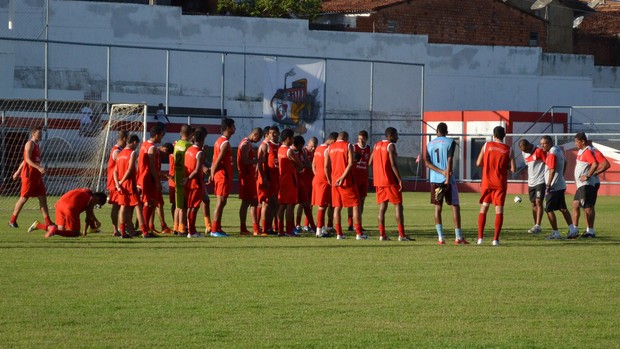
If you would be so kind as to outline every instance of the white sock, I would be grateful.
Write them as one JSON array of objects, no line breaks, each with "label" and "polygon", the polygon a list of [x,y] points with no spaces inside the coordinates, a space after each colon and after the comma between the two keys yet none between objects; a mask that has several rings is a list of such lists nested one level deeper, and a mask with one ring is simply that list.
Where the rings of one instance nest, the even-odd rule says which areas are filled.
[{"label": "white sock", "polygon": [[455,235],[457,240],[462,240],[462,236],[461,229],[459,228],[455,228]]},{"label": "white sock", "polygon": [[436,229],[438,236],[438,240],[440,241],[444,241],[443,230],[442,224],[436,224]]}]

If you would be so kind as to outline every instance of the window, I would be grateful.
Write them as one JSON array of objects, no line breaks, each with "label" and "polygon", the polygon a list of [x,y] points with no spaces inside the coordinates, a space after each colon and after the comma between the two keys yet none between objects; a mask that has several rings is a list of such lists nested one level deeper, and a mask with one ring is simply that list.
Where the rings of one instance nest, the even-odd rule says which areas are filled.
[{"label": "window", "polygon": [[392,33],[396,32],[397,21],[393,20],[388,20],[387,23],[387,32]]},{"label": "window", "polygon": [[538,32],[530,32],[529,42],[529,46],[533,47],[538,46]]}]

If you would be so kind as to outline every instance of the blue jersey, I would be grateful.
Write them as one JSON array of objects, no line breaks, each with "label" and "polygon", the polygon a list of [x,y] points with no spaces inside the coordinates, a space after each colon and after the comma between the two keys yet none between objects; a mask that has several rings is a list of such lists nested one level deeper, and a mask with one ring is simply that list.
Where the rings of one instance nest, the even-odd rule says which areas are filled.
[{"label": "blue jersey", "polygon": [[[448,158],[453,156],[456,145],[455,140],[443,136],[439,136],[427,144],[427,150],[426,159],[437,167],[443,170],[447,169],[448,165]],[[443,183],[446,179],[444,175],[430,169],[430,182],[435,183]]]}]

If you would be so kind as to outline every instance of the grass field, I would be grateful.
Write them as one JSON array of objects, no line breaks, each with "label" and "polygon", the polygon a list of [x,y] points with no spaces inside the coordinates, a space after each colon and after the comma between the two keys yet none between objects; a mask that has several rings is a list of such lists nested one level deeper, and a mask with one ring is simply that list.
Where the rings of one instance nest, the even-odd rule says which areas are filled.
[{"label": "grass field", "polygon": [[[551,241],[543,240],[550,227],[545,217],[541,236],[529,236],[526,231],[532,225],[529,204],[514,204],[509,196],[500,247],[491,247],[493,214],[488,216],[485,246],[475,245],[478,194],[462,194],[463,233],[474,244],[466,246],[437,245],[428,193],[405,194],[406,230],[417,242],[377,241],[375,200],[371,194],[364,217],[372,239],[367,241],[318,239],[308,235],[298,239],[241,237],[193,239],[170,237],[148,240],[121,240],[110,237],[109,207],[96,212],[107,232],[76,239],[57,237],[45,240],[43,232],[26,233],[27,226],[41,214],[31,209],[21,214],[19,231],[0,224],[0,347],[271,347],[294,348],[352,347],[378,348],[620,348],[620,263],[619,198],[601,196],[597,205],[597,239]],[[238,229],[238,199],[231,199],[225,211],[224,229],[230,233]],[[452,232],[453,226],[447,210],[443,210],[445,231]],[[396,236],[392,213],[390,209],[387,228]],[[3,220],[7,222],[11,208],[2,208]]]}]

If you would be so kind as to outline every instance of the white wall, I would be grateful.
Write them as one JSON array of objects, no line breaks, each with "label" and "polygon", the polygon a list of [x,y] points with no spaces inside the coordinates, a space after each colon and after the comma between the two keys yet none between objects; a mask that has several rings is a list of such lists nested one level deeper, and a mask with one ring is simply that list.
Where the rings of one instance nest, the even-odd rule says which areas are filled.
[{"label": "white wall", "polygon": [[[182,16],[179,8],[159,6],[50,0],[49,39],[72,42],[255,53],[311,56],[315,59],[284,59],[302,63],[328,58],[387,60],[424,64],[426,72],[424,110],[492,110],[545,111],[555,105],[620,105],[620,68],[594,67],[592,57],[560,54],[544,54],[537,48],[503,47],[428,44],[425,36],[386,34],[309,31],[307,21],[297,20],[196,16]],[[110,100],[155,104],[163,102],[165,87],[165,56],[164,51],[112,49],[111,74],[112,86]],[[104,48],[91,46],[50,46],[50,99],[81,99],[86,88],[105,90],[106,61]],[[170,105],[220,108],[221,54],[177,52],[171,53],[170,88]],[[43,98],[42,79],[43,51],[40,45],[0,40],[0,95],[6,98]],[[327,111],[333,117],[368,117],[370,100],[370,69],[367,63],[329,61],[327,69]],[[376,65],[374,100],[375,115],[420,115],[420,68],[411,66]],[[228,54],[226,64],[225,106],[230,115],[261,115],[261,104],[253,100],[261,98],[263,75],[260,57]],[[6,26],[8,2],[0,2],[0,37],[34,38],[41,33],[45,2],[41,0],[25,1],[16,15],[15,30],[9,31]],[[327,128],[343,127],[360,128],[365,122],[333,121]],[[596,116],[617,120],[618,110]],[[261,125],[248,122],[247,127]],[[401,127],[414,127],[404,122]],[[386,123],[377,123],[377,130]],[[240,130],[240,136],[248,130]]]}]

